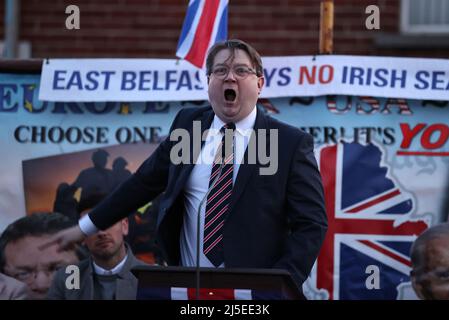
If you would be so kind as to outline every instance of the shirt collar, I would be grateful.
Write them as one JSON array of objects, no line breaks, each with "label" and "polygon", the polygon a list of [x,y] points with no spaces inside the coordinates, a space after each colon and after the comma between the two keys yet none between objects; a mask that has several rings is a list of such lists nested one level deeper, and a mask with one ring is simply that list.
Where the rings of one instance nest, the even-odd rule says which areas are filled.
[{"label": "shirt collar", "polygon": [[[235,123],[237,132],[242,135],[246,135],[247,130],[252,129],[253,129],[256,120],[257,114],[257,107],[255,106],[249,115],[243,119]],[[212,129],[220,130],[225,124],[217,115],[214,115],[214,118],[212,123],[211,128]]]},{"label": "shirt collar", "polygon": [[93,261],[93,265],[95,274],[102,275],[114,275],[120,273],[124,266],[128,257],[128,253],[121,261],[121,262],[116,265],[115,267],[110,270],[105,269],[99,266]]}]

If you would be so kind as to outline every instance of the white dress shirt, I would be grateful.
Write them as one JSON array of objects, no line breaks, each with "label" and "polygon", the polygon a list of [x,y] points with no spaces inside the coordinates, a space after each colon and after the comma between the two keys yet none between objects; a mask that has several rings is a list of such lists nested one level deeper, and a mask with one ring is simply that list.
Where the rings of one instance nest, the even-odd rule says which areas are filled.
[{"label": "white dress shirt", "polygon": [[128,257],[128,255],[126,255],[115,267],[109,270],[103,268],[99,266],[93,261],[93,265],[95,274],[102,275],[114,275],[119,273],[123,268],[125,264]]},{"label": "white dress shirt", "polygon": [[[209,185],[209,179],[212,168],[213,160],[222,139],[222,135],[219,130],[226,124],[215,115],[203,147],[200,153],[184,189],[185,195],[185,207],[186,211],[180,237],[181,265],[193,267],[196,266],[197,217],[199,204],[206,195]],[[245,118],[235,124],[236,128],[234,136],[234,158],[233,183],[235,183],[240,165],[247,147],[256,118],[257,114],[257,107],[254,107],[251,113]],[[206,202],[205,200],[200,210],[200,249],[201,253],[200,258],[200,266],[205,267],[214,267],[203,252],[204,219]],[[95,234],[98,230],[89,217],[89,215],[85,215],[79,221],[80,229],[87,235]],[[223,263],[220,267],[224,267]]]},{"label": "white dress shirt", "polygon": [[[181,265],[193,267],[196,266],[196,256],[197,222],[198,210],[200,203],[206,195],[209,185],[209,180],[212,169],[213,161],[222,139],[222,134],[218,131],[226,124],[215,115],[203,147],[184,189],[185,195],[185,207],[186,211],[180,238],[181,260]],[[234,156],[233,183],[235,183],[236,177],[251,135],[257,115],[257,107],[245,118],[235,124],[236,128],[234,136]],[[203,253],[203,245],[204,227],[206,200],[205,200],[200,210],[200,230],[199,234],[200,240],[200,266],[205,267],[215,267]],[[224,265],[219,266],[224,268]]]}]

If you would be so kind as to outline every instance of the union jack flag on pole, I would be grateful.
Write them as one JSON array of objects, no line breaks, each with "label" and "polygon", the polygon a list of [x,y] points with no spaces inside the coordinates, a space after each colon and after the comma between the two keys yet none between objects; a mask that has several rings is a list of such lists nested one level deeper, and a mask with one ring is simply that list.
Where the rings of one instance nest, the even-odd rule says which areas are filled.
[{"label": "union jack flag on pole", "polygon": [[227,39],[227,24],[228,0],[190,0],[177,48],[176,56],[187,61],[200,68],[204,66],[206,54],[209,48],[215,43]]}]

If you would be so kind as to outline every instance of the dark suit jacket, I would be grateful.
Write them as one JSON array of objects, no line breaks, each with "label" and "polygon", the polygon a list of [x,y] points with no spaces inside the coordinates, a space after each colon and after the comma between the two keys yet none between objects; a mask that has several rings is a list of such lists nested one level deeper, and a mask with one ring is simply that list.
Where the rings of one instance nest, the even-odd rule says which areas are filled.
[{"label": "dark suit jacket", "polygon": [[[311,136],[296,128],[271,118],[258,109],[254,130],[267,129],[266,150],[270,150],[269,129],[278,129],[278,171],[273,175],[259,175],[260,163],[254,164],[244,163],[240,167],[231,197],[230,208],[223,230],[225,262],[225,267],[258,268],[281,268],[289,271],[299,287],[307,277],[320,250],[327,228],[327,222],[321,178],[313,152],[313,140]],[[106,228],[148,202],[157,195],[165,190],[160,206],[158,221],[158,241],[165,254],[168,265],[179,265],[180,257],[179,241],[184,212],[183,199],[183,189],[193,168],[192,164],[173,164],[170,160],[170,150],[179,141],[171,141],[167,138],[140,167],[135,174],[118,187],[111,195],[89,214],[95,225],[101,229]],[[201,122],[201,131],[210,127],[214,114],[211,107],[182,109],[177,115],[170,130],[181,128],[188,130],[192,137],[194,119]],[[196,159],[199,149],[189,159]]]},{"label": "dark suit jacket", "polygon": [[[66,280],[69,275],[65,273],[65,267],[59,269],[56,273],[52,282],[52,284],[47,294],[47,299],[52,300],[94,300],[94,270],[91,257],[82,261],[78,265],[80,272],[80,288],[68,290],[65,284]],[[136,300],[138,280],[131,272],[132,267],[148,265],[137,259],[129,249],[127,251],[128,257],[123,268],[118,274],[116,290],[116,300]]]}]

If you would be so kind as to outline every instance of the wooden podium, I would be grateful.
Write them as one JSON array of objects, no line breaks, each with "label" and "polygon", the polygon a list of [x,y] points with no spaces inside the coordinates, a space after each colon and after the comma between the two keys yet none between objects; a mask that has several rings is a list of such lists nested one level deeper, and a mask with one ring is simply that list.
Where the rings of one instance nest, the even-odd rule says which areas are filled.
[{"label": "wooden podium", "polygon": [[[200,268],[200,300],[224,300],[228,299],[259,300],[304,300],[305,298],[301,291],[297,287],[290,275],[287,271],[278,269],[236,269],[214,268]],[[171,267],[149,266],[139,266],[131,270],[138,280],[137,300],[157,300],[196,299],[196,279],[197,269],[192,267]]]}]

